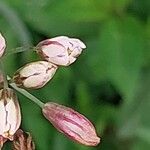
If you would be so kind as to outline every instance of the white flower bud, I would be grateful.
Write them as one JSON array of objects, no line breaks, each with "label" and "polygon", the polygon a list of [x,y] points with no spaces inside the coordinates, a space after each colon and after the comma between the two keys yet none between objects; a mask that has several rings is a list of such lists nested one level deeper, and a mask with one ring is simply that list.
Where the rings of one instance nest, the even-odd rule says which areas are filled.
[{"label": "white flower bud", "polygon": [[22,87],[36,89],[43,87],[51,78],[52,80],[52,78],[56,71],[58,67],[55,65],[51,63],[44,61],[36,61],[38,62],[34,62],[27,64],[20,69],[16,72],[13,78],[14,82],[18,85],[16,86]]},{"label": "white flower bud", "polygon": [[66,37],[67,36],[59,36],[54,38],[45,40],[41,42],[37,45],[37,52],[41,55],[43,59],[48,61],[57,65],[63,66],[67,66],[73,63],[81,53],[83,48],[84,50],[86,47],[84,43],[78,39]]},{"label": "white flower bud", "polygon": [[0,137],[3,137],[5,139],[13,140],[13,136],[18,129],[20,125],[21,121],[21,116],[19,103],[17,99],[17,97],[13,90],[9,88],[5,89],[0,90]]},{"label": "white flower bud", "polygon": [[6,47],[6,43],[4,38],[1,34],[0,32],[0,59],[4,53]]}]

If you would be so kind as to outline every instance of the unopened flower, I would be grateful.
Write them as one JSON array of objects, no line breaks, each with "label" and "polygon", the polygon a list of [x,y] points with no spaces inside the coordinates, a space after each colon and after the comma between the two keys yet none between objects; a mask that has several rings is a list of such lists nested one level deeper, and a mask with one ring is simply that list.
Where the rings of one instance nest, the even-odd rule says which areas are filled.
[{"label": "unopened flower", "polygon": [[53,63],[57,65],[63,66],[67,66],[73,63],[81,53],[83,48],[84,50],[86,47],[84,43],[78,39],[66,37],[67,36],[60,36],[58,37],[57,37],[45,40],[41,42],[37,45],[37,51],[41,56],[43,59]]},{"label": "unopened flower", "polygon": [[4,140],[6,139],[13,140],[13,136],[18,129],[20,125],[21,121],[21,116],[19,103],[17,99],[17,97],[13,90],[9,88],[5,89],[0,90],[0,137],[4,139]]},{"label": "unopened flower", "polygon": [[14,150],[35,150],[35,146],[31,136],[30,133],[23,132],[21,129],[19,129],[14,136],[14,138],[12,148]]},{"label": "unopened flower", "polygon": [[90,121],[82,115],[79,113],[70,108],[54,103],[50,102],[45,104],[42,111],[43,111],[43,115],[50,121],[57,130],[63,133],[72,140],[76,141],[82,144],[89,146],[95,146],[100,142],[100,138],[97,135],[94,127]]},{"label": "unopened flower", "polygon": [[18,85],[16,86],[22,87],[36,89],[43,87],[51,78],[52,80],[52,78],[56,71],[58,67],[55,65],[51,63],[44,61],[36,61],[38,62],[34,62],[27,64],[20,69],[16,72],[13,78],[14,82]]},{"label": "unopened flower", "polygon": [[0,32],[0,59],[4,53],[6,47],[6,43],[4,38]]}]

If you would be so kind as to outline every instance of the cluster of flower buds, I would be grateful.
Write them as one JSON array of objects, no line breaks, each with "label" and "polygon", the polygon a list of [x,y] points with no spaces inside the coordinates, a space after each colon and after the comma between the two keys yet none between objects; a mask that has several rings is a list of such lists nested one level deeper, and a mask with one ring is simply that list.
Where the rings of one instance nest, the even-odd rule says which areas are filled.
[{"label": "cluster of flower buds", "polygon": [[37,89],[42,87],[51,80],[56,71],[59,65],[60,66],[67,66],[73,63],[81,53],[83,48],[86,48],[85,44],[78,39],[66,37],[67,36],[59,36],[61,37],[57,37],[50,39],[45,40],[41,42],[36,46],[37,52],[42,58],[45,61],[38,61],[27,64],[17,71],[14,75],[13,79],[17,86],[27,88]]},{"label": "cluster of flower buds", "polygon": [[[81,53],[82,49],[86,48],[85,44],[81,41],[79,39],[71,38],[65,36],[61,36],[50,39],[45,40],[41,42],[37,45],[37,52],[43,59],[43,60],[30,63],[27,64],[18,70],[16,72],[13,77],[12,81],[15,82],[16,86],[23,88],[28,88],[37,89],[42,87],[51,80],[59,66],[67,66],[73,63]],[[90,146],[95,146],[100,143],[100,138],[97,136],[95,128],[91,122],[85,117],[83,115],[72,109],[52,102],[48,102],[42,106],[42,112],[45,117],[49,120],[56,129],[68,137],[72,140],[85,145]],[[3,83],[0,87],[0,150],[3,145],[8,139],[13,141],[13,150],[34,150],[35,148],[34,144],[30,135],[25,133],[21,130],[18,130],[20,126],[21,120],[21,115],[19,103],[16,95],[12,88],[3,88],[3,84],[4,80],[2,74],[0,74],[0,84]],[[0,33],[0,58],[4,53],[6,47],[5,40]]]}]

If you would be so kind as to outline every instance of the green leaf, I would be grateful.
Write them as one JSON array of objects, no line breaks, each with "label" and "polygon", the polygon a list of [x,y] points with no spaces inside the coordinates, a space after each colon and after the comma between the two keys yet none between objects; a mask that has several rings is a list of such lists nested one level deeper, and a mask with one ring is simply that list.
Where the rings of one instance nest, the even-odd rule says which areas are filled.
[{"label": "green leaf", "polygon": [[102,26],[100,34],[100,42],[99,40],[100,47],[99,51],[100,51],[99,59],[104,65],[105,63],[105,73],[106,71],[108,77],[121,93],[126,97],[132,97],[139,77],[140,70],[143,64],[144,57],[143,56],[144,42],[142,34],[143,30],[143,29],[140,23],[136,20],[132,18],[125,18],[123,19],[114,19],[107,22]]}]

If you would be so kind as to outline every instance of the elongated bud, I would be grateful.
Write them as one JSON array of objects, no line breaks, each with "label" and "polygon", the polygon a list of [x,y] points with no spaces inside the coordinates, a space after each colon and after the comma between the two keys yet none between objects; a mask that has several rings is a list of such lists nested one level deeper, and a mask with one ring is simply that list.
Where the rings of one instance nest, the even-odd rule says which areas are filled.
[{"label": "elongated bud", "polygon": [[55,65],[51,63],[44,61],[36,61],[38,62],[34,62],[27,64],[16,72],[13,78],[14,82],[18,85],[16,86],[22,87],[36,89],[43,87],[51,78],[52,80],[52,78],[56,71],[58,67]]},{"label": "elongated bud", "polygon": [[0,32],[0,59],[4,53],[6,47],[6,43],[4,38]]},{"label": "elongated bud", "polygon": [[5,139],[13,140],[13,136],[18,129],[20,125],[21,121],[21,116],[20,109],[16,94],[15,94],[13,90],[9,88],[5,89],[0,90],[0,136],[4,138]]},{"label": "elongated bud", "polygon": [[28,133],[23,132],[21,129],[19,129],[14,136],[14,138],[12,148],[14,150],[35,150],[35,146],[33,141],[31,135]]},{"label": "elongated bud", "polygon": [[53,125],[56,129],[64,134],[72,140],[76,141],[79,143],[89,146],[95,146],[100,142],[100,138],[97,135],[94,127],[90,121],[82,115],[79,113],[70,108],[54,103],[50,102],[48,103],[46,103],[43,108],[43,114]]},{"label": "elongated bud", "polygon": [[40,54],[43,59],[53,63],[57,65],[63,66],[67,66],[73,63],[81,53],[83,48],[84,50],[86,47],[84,43],[78,39],[66,37],[67,36],[59,36],[54,38],[45,40],[41,42],[37,45],[37,52]]}]

